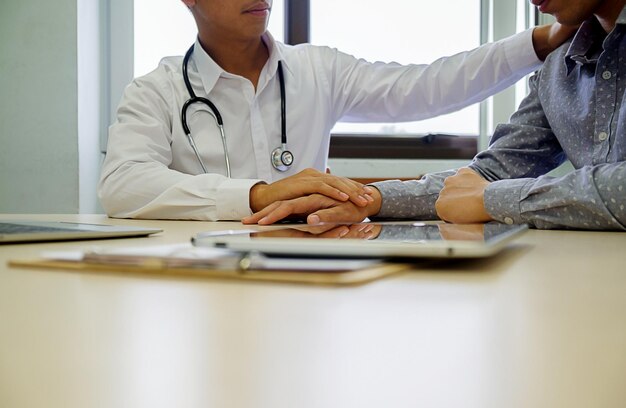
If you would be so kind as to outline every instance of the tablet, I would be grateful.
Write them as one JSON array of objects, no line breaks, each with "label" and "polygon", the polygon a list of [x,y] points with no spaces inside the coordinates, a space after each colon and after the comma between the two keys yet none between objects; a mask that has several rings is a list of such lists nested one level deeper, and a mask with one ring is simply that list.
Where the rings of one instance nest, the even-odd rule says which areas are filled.
[{"label": "tablet", "polygon": [[0,244],[7,244],[33,242],[61,241],[94,239],[115,238],[141,237],[157,233],[162,231],[161,229],[132,226],[104,225],[55,221],[12,220],[10,221],[0,221]]},{"label": "tablet", "polygon": [[314,226],[302,225],[293,225],[278,229],[260,231],[256,230],[231,230],[203,232],[191,238],[194,245],[222,248],[245,252],[256,251],[260,253],[287,256],[305,256],[365,258],[415,258],[431,257],[436,258],[474,258],[494,255],[513,239],[528,229],[526,225],[510,225],[495,223],[482,224],[412,223],[360,223],[356,224],[322,224]]}]

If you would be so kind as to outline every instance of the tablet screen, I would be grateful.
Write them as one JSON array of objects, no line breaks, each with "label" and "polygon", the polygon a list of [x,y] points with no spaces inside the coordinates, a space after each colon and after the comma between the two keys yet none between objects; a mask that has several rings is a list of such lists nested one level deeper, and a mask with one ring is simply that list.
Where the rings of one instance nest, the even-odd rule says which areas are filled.
[{"label": "tablet screen", "polygon": [[193,238],[194,245],[220,247],[244,251],[256,251],[273,254],[352,256],[366,257],[371,256],[421,256],[463,256],[472,257],[485,256],[495,253],[507,241],[528,228],[524,225],[509,225],[497,223],[463,225],[442,223],[359,223],[349,224],[294,225],[282,228],[267,230],[213,231],[199,234]]}]

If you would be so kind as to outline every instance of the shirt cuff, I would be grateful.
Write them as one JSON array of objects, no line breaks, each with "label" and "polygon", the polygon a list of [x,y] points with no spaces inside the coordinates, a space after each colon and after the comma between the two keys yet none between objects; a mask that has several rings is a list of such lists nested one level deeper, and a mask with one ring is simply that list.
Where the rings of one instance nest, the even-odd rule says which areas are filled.
[{"label": "shirt cuff", "polygon": [[542,64],[535,51],[532,38],[533,27],[518,34],[512,36],[502,41],[504,49],[504,54],[507,62],[512,72],[516,72],[520,70],[536,70],[540,68]]},{"label": "shirt cuff", "polygon": [[415,180],[402,181],[398,180],[388,180],[369,184],[379,190],[382,199],[380,211],[375,216],[369,217],[402,219],[406,218],[431,219],[436,219],[436,213],[434,209],[434,204],[438,195],[439,188],[433,193],[429,187],[421,181]]},{"label": "shirt cuff", "polygon": [[497,221],[508,224],[524,224],[525,222],[522,217],[521,212],[521,202],[524,189],[533,179],[510,179],[508,180],[501,180],[490,183],[487,187],[484,194],[484,201],[485,209],[492,218]]},{"label": "shirt cuff", "polygon": [[219,220],[239,220],[244,217],[248,216],[252,214],[249,204],[249,200],[250,189],[255,185],[264,181],[252,179],[227,179],[218,187],[217,192],[216,204],[217,216]]},{"label": "shirt cuff", "polygon": [[402,195],[401,182],[398,180],[387,180],[385,181],[372,183],[368,185],[377,189],[381,196],[381,206],[379,212],[372,217],[381,218],[393,218],[397,216],[398,210],[396,203]]}]

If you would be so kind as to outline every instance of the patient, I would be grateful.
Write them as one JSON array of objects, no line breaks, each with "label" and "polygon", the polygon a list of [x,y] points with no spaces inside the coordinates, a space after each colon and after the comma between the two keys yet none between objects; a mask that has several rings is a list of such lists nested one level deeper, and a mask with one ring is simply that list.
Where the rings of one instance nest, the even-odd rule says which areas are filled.
[{"label": "patient", "polygon": [[[342,221],[359,221],[367,217],[403,219],[440,219],[453,223],[471,223],[495,220],[507,224],[527,223],[536,228],[553,229],[626,230],[626,106],[623,102],[626,85],[626,64],[621,61],[626,52],[626,0],[552,0],[548,2],[533,0],[544,11],[554,15],[561,24],[572,25],[582,24],[573,38],[551,54],[540,71],[530,79],[530,92],[507,124],[497,126],[488,149],[478,154],[467,168],[427,175],[423,179],[402,182],[398,180],[374,183],[373,202],[364,207],[358,207],[350,203],[340,203],[317,194],[276,203],[242,221],[247,223],[269,224],[289,216],[307,216],[307,223]],[[569,159],[576,170],[562,177],[550,177],[545,174]]]}]

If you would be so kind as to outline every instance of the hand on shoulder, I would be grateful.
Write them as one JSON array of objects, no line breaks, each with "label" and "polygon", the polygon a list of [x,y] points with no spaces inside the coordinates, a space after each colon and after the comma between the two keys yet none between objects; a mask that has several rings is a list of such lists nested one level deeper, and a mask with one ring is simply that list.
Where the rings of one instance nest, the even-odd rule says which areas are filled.
[{"label": "hand on shoulder", "polygon": [[578,28],[578,26],[567,26],[556,22],[552,24],[535,27],[532,34],[533,44],[537,56],[540,60],[544,61],[549,54],[561,45],[572,36],[574,35]]}]

